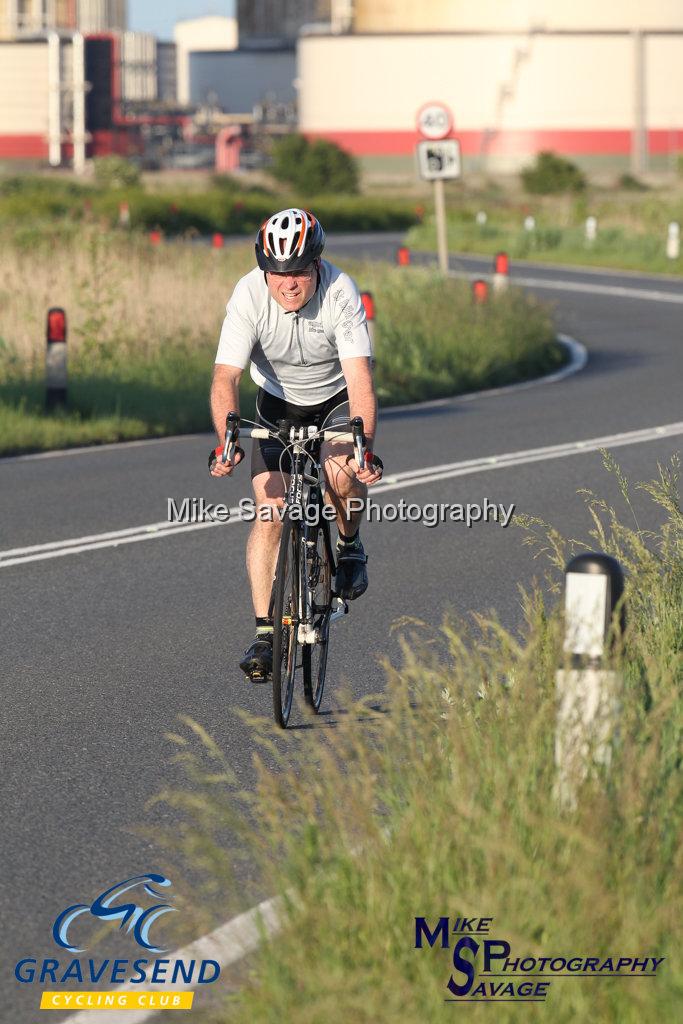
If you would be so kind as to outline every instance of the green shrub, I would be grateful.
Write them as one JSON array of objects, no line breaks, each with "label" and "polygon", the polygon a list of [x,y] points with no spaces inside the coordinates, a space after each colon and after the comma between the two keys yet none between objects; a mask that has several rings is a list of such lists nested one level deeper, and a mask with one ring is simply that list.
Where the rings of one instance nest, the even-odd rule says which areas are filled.
[{"label": "green shrub", "polygon": [[99,158],[94,161],[95,173],[95,179],[98,185],[106,188],[119,189],[135,187],[140,184],[140,174],[139,169],[125,158],[115,155]]},{"label": "green shrub", "polygon": [[310,194],[324,192],[357,194],[359,177],[358,165],[355,158],[335,144],[325,140],[317,140],[311,143],[303,136],[294,134],[284,137],[274,145],[272,172],[277,179]]},{"label": "green shrub", "polygon": [[633,175],[629,173],[623,173],[618,180],[618,188],[629,191],[648,191],[648,186]]},{"label": "green shrub", "polygon": [[579,192],[586,188],[586,180],[584,174],[574,163],[549,151],[542,151],[537,156],[535,164],[522,170],[521,174],[522,182],[526,191],[535,194],[549,194],[565,192]]}]

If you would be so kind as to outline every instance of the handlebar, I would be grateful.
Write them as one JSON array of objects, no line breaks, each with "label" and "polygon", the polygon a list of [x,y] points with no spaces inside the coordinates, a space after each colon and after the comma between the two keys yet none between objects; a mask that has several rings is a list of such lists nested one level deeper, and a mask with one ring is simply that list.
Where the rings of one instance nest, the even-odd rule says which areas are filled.
[{"label": "handlebar", "polygon": [[[336,440],[346,442],[353,442],[354,438],[353,434],[349,432],[341,432],[337,430],[327,429],[323,431],[316,431],[313,437],[321,437],[325,440]],[[272,436],[279,436],[277,432],[261,427],[257,427],[245,432],[241,436],[257,439],[266,439]],[[311,438],[303,438],[306,440]]]},{"label": "handlebar", "polygon": [[[240,436],[261,439],[277,437],[285,444],[290,441],[290,428],[295,425],[285,420],[279,421],[277,431],[256,425],[249,430],[241,432],[239,415],[234,412],[228,412],[226,420],[226,432],[222,458],[223,465],[232,458]],[[303,428],[303,437],[295,439],[301,442],[315,439],[334,440],[353,444],[359,466],[365,467],[366,444],[362,417],[354,417],[349,424],[351,431],[343,431],[333,428],[320,430],[313,427]]]}]

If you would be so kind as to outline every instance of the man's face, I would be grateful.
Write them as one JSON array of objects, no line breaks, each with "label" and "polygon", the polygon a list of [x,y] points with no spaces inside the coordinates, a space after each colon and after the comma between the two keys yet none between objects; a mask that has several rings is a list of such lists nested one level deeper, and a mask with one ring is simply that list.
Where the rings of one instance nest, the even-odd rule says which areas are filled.
[{"label": "man's face", "polygon": [[317,265],[313,263],[304,270],[293,273],[266,272],[266,277],[269,293],[280,306],[287,311],[296,311],[306,304],[315,293],[317,282]]}]

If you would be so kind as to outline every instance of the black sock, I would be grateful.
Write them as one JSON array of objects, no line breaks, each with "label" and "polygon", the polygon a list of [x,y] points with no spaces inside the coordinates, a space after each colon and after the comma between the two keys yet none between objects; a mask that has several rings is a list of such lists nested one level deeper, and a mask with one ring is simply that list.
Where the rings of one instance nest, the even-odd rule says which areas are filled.
[{"label": "black sock", "polygon": [[257,633],[272,631],[273,627],[273,622],[272,618],[268,616],[262,617],[256,616],[256,627]]},{"label": "black sock", "polygon": [[357,530],[351,535],[346,535],[340,530],[338,531],[339,535],[339,539],[341,543],[346,544],[353,544],[358,536],[359,529],[355,529]]}]

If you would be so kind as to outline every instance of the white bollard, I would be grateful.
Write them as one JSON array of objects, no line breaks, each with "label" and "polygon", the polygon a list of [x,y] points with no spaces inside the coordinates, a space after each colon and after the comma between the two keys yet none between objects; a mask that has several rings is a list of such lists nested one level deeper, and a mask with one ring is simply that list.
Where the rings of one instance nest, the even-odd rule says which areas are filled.
[{"label": "white bollard", "polygon": [[478,226],[482,227],[486,225],[487,221],[487,215],[485,211],[481,210],[476,213],[476,222]]},{"label": "white bollard", "polygon": [[534,232],[536,225],[535,218],[531,215],[525,216],[524,225],[524,230],[528,232]]},{"label": "white bollard", "polygon": [[666,246],[666,254],[669,259],[678,259],[680,255],[680,225],[676,222],[670,222],[668,226],[668,230]]},{"label": "white bollard", "polygon": [[[623,593],[623,575],[619,562],[602,552],[576,556],[566,567],[564,653],[570,657],[572,667],[556,672],[557,714],[555,744],[555,760],[557,771],[555,795],[561,806],[570,810],[576,808],[578,789],[595,767],[608,767],[620,709],[620,676],[604,665],[608,659],[614,611]],[[624,621],[622,609],[620,626],[623,631]]]},{"label": "white bollard", "polygon": [[590,216],[586,218],[585,227],[585,237],[587,242],[592,244],[597,239],[597,218],[594,216]]}]

